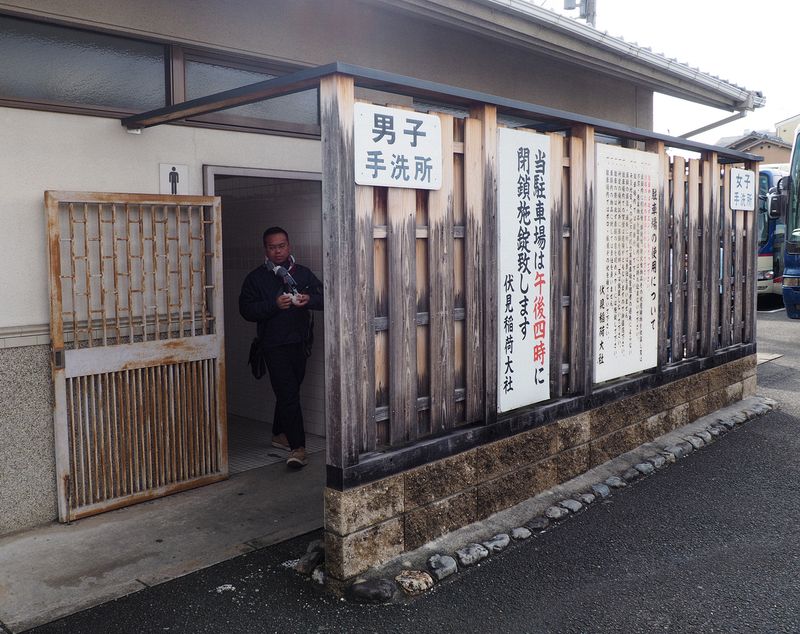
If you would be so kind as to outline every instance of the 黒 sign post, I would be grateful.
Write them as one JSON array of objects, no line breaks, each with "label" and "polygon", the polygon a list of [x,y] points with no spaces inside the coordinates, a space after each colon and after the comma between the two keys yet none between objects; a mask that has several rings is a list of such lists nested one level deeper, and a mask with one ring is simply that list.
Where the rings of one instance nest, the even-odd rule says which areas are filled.
[{"label": "\u9ed2 sign post", "polygon": [[658,201],[659,157],[655,154],[601,144],[597,148],[597,213],[595,229],[594,381],[601,382],[655,367],[657,363],[658,340],[659,262],[658,236],[659,232]]},{"label": "\u9ed2 sign post", "polygon": [[548,136],[518,130],[500,129],[498,133],[497,158],[498,169],[497,182],[498,339],[497,343],[498,367],[498,413],[550,399],[550,299],[551,295],[550,254],[550,141]]}]

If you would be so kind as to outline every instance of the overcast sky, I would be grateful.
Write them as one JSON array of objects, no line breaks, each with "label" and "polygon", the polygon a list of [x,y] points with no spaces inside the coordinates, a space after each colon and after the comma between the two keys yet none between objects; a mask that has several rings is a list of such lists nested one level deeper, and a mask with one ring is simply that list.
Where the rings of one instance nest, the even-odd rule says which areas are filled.
[{"label": "overcast sky", "polygon": [[[761,0],[757,2],[740,0],[597,0],[597,29],[641,45],[748,89],[761,91],[767,99],[766,105],[744,118],[692,138],[713,144],[722,136],[736,136],[748,130],[768,130],[774,133],[775,123],[800,113],[800,88],[796,85],[797,69],[788,67],[787,62],[800,59],[800,3],[796,0]],[[680,135],[730,115],[727,111],[689,104],[673,98],[655,95],[654,126],[658,132]],[[576,17],[579,11],[563,11],[564,0],[532,0],[535,4]]]}]

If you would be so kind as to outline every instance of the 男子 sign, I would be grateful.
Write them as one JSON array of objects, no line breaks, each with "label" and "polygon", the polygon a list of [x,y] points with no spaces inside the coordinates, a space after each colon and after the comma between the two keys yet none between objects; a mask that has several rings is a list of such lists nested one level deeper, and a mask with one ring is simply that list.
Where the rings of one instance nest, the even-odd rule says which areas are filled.
[{"label": "\u7537\u5b50 sign", "polygon": [[354,109],[354,126],[355,182],[360,185],[437,190],[441,188],[442,170],[441,125],[438,116],[356,102]]}]

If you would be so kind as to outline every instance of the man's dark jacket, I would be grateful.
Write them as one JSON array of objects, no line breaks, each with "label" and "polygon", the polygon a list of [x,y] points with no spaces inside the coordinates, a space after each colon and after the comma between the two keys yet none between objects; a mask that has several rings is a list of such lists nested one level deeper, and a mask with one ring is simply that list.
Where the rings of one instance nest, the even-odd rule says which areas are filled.
[{"label": "man's dark jacket", "polygon": [[293,305],[284,310],[278,308],[276,301],[279,295],[290,290],[279,277],[263,265],[250,272],[243,283],[239,299],[239,310],[242,317],[250,322],[257,322],[257,334],[263,347],[272,347],[292,343],[305,342],[309,334],[309,309],[323,310],[322,284],[309,269],[296,263],[290,273],[296,282],[298,291],[309,295],[310,299],[305,307],[299,308]]}]

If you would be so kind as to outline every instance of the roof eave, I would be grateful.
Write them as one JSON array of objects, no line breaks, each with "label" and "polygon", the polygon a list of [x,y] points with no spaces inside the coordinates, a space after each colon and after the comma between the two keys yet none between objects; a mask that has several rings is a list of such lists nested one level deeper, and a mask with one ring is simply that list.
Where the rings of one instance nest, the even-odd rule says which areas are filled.
[{"label": "roof eave", "polygon": [[766,104],[765,98],[759,93],[737,86],[684,64],[609,35],[582,23],[540,7],[525,0],[372,0],[387,4],[396,9],[427,16],[463,29],[530,48],[544,54],[569,61],[583,67],[633,81],[655,91],[713,107],[730,111],[753,110]]}]

